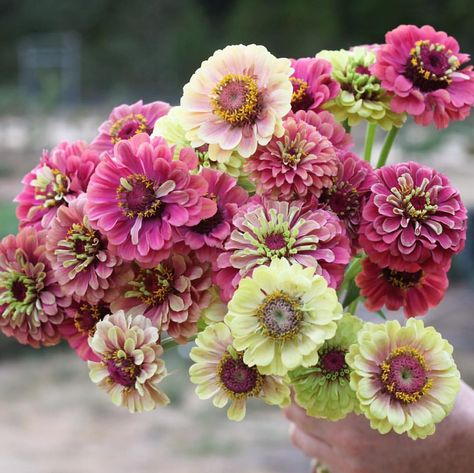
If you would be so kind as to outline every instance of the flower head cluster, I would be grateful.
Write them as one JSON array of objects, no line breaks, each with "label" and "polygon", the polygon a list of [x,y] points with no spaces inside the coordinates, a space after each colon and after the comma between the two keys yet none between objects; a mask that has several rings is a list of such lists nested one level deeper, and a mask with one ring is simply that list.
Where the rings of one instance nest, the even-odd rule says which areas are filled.
[{"label": "flower head cluster", "polygon": [[422,125],[428,125],[434,122],[437,128],[446,128],[451,120],[463,120],[469,115],[474,102],[474,73],[472,65],[468,65],[469,55],[460,53],[458,42],[452,37],[427,25],[420,28],[414,25],[401,25],[386,34],[386,43],[378,49],[376,62],[373,69],[374,73],[381,82],[382,87],[394,94],[390,107],[397,113],[407,113],[413,116],[416,123]]}]

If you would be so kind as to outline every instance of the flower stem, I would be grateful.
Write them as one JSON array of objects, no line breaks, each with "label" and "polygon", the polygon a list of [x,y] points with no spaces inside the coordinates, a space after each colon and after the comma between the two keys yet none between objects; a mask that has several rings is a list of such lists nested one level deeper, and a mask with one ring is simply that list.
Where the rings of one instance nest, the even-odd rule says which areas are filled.
[{"label": "flower stem", "polygon": [[394,126],[390,130],[386,136],[376,167],[379,168],[385,165],[387,161],[390,151],[397,135],[400,129]]},{"label": "flower stem", "polygon": [[348,122],[348,120],[344,120],[342,123],[343,126],[346,132],[350,134],[351,132],[351,127]]},{"label": "flower stem", "polygon": [[371,159],[372,151],[375,137],[377,125],[376,124],[368,123],[367,125],[365,141],[364,152],[364,160],[370,163]]},{"label": "flower stem", "polygon": [[[165,351],[180,345],[178,342],[171,337],[166,337],[161,340],[160,344],[162,347],[164,351]],[[188,338],[187,343],[193,342],[196,338],[196,335],[192,336],[193,337]]]},{"label": "flower stem", "polygon": [[356,314],[357,307],[359,303],[359,298],[357,298],[349,305],[348,310],[348,312],[353,315],[357,315]]}]

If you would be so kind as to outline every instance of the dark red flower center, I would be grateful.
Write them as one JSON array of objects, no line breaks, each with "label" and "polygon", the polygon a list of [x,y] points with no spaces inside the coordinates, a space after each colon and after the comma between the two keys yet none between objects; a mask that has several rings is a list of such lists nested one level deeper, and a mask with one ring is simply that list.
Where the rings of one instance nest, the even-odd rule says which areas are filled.
[{"label": "dark red flower center", "polygon": [[27,295],[28,289],[24,282],[20,280],[14,280],[11,285],[11,292],[14,298],[19,302],[20,302],[24,301]]},{"label": "dark red flower center", "polygon": [[90,336],[93,336],[95,332],[96,324],[101,320],[108,314],[111,312],[108,305],[101,303],[96,305],[92,305],[87,303],[82,303],[79,308],[74,317],[74,324],[78,332],[82,333],[86,333]]},{"label": "dark red flower center", "polygon": [[156,197],[155,192],[156,184],[145,176],[140,174],[134,174],[120,180],[120,185],[117,190],[118,205],[122,208],[124,215],[130,218],[150,218],[159,215],[163,209],[161,201]]},{"label": "dark red flower center", "polygon": [[243,360],[242,354],[238,354],[234,357],[227,353],[226,353],[220,362],[218,370],[219,379],[225,389],[234,397],[247,397],[256,395],[260,392],[263,382],[263,377],[259,373],[256,367],[250,367],[245,364]]},{"label": "dark red flower center", "polygon": [[151,134],[152,130],[148,125],[146,118],[141,114],[134,114],[132,113],[123,118],[116,121],[112,126],[110,130],[110,134],[112,143],[116,143],[122,140],[127,140],[139,133],[144,133]]},{"label": "dark red flower center", "polygon": [[293,92],[291,102],[292,111],[296,112],[300,110],[308,110],[312,106],[314,102],[314,98],[310,92],[309,88],[309,84],[304,80],[296,77],[289,77],[293,87]]},{"label": "dark red flower center", "polygon": [[166,265],[163,263],[153,268],[142,268],[137,276],[136,280],[129,282],[130,289],[125,293],[125,297],[132,298],[137,298],[142,302],[148,306],[154,306],[162,304],[173,290],[174,272]]},{"label": "dark red flower center", "polygon": [[136,378],[138,374],[139,368],[131,357],[121,357],[116,353],[112,356],[106,360],[106,364],[109,374],[110,378],[116,383],[126,387],[130,387],[134,385]]},{"label": "dark red flower center", "polygon": [[204,235],[208,235],[219,225],[224,221],[223,215],[219,207],[217,207],[217,211],[213,216],[206,219],[201,220],[196,226],[191,227],[191,230],[197,233]]},{"label": "dark red flower center", "polygon": [[418,351],[410,347],[402,347],[393,351],[387,359],[381,364],[381,379],[387,391],[396,399],[406,403],[412,403],[417,401],[432,387],[432,382],[428,377],[426,365],[424,358]]},{"label": "dark red flower center", "polygon": [[357,65],[355,69],[355,72],[361,75],[366,75],[370,76],[371,74],[370,69],[367,67],[363,65]]},{"label": "dark red flower center", "polygon": [[402,289],[409,289],[419,284],[423,276],[423,271],[421,270],[414,272],[395,271],[395,270],[388,268],[383,268],[382,273],[383,277],[393,286]]},{"label": "dark red flower center", "polygon": [[265,238],[265,246],[271,250],[279,250],[286,247],[287,243],[285,237],[280,233],[272,233],[274,234],[267,235]]},{"label": "dark red flower center", "polygon": [[327,379],[335,380],[339,378],[343,378],[347,379],[349,376],[350,370],[345,360],[346,350],[338,347],[325,347],[319,351],[319,360],[318,365],[323,375],[325,375]]},{"label": "dark red flower center", "polygon": [[434,91],[440,89],[447,88],[452,82],[451,75],[455,70],[459,68],[460,64],[456,56],[442,44],[432,43],[428,40],[418,41],[412,49],[405,70],[405,76],[413,82],[414,86],[424,92]]},{"label": "dark red flower center", "polygon": [[353,188],[351,184],[346,182],[340,182],[329,188],[324,189],[320,198],[320,202],[326,205],[342,219],[344,219],[360,213],[360,197],[357,189]]}]

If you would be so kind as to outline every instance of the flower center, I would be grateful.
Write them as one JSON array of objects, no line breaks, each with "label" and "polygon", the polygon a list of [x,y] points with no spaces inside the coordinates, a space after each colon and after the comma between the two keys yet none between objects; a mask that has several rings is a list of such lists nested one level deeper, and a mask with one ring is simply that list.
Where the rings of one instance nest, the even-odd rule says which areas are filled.
[{"label": "flower center", "polygon": [[299,299],[290,296],[282,291],[277,291],[266,297],[264,301],[257,310],[257,315],[259,319],[265,335],[275,340],[288,340],[294,338],[299,332],[300,328],[300,324],[303,318],[303,313],[301,309],[301,303]]},{"label": "flower center", "polygon": [[261,108],[261,96],[258,90],[257,84],[254,78],[248,75],[227,74],[216,86],[212,92],[211,99],[214,113],[227,122],[234,126],[242,126],[254,123]]},{"label": "flower center", "polygon": [[5,306],[2,314],[4,318],[9,316],[14,320],[19,317],[29,316],[42,306],[38,301],[38,293],[43,289],[43,282],[46,276],[45,272],[40,272],[36,274],[31,278],[20,272],[8,271],[0,272],[0,306]]},{"label": "flower center", "polygon": [[48,208],[60,205],[65,202],[65,195],[67,194],[69,187],[69,179],[57,169],[52,169],[47,166],[44,166],[36,172],[36,179],[32,180],[30,184],[34,187],[35,195],[35,199],[42,202],[41,207]]},{"label": "flower center", "polygon": [[134,385],[137,376],[140,368],[135,364],[134,359],[130,357],[122,350],[118,350],[104,359],[109,373],[110,379],[115,383],[129,388]]},{"label": "flower center", "polygon": [[154,217],[160,214],[162,210],[161,201],[155,196],[155,183],[144,175],[138,174],[134,174],[120,180],[120,185],[117,189],[117,198],[119,207],[121,207],[124,215],[129,218],[149,218]]},{"label": "flower center", "polygon": [[407,404],[416,402],[432,388],[432,380],[427,377],[427,369],[424,357],[415,349],[410,347],[405,346],[394,350],[386,360],[381,365],[381,371],[380,376],[386,390],[394,398]]},{"label": "flower center", "polygon": [[219,382],[221,386],[232,399],[238,399],[250,397],[258,395],[262,389],[264,378],[258,371],[256,367],[248,367],[243,361],[243,353],[232,353],[226,352],[220,361],[217,369]]},{"label": "flower center", "polygon": [[459,68],[460,62],[456,56],[442,44],[432,43],[428,40],[420,40],[415,43],[415,47],[411,49],[409,59],[407,63],[404,75],[413,82],[414,86],[424,92],[428,92],[446,88],[452,83],[451,74]]},{"label": "flower center", "polygon": [[359,195],[356,189],[346,182],[340,182],[329,188],[324,189],[319,199],[321,203],[325,204],[335,213],[341,218],[344,218],[358,214],[360,209],[360,202]]},{"label": "flower center", "polygon": [[173,289],[174,275],[173,271],[164,264],[163,263],[152,269],[141,269],[136,280],[129,282],[131,289],[125,293],[125,297],[130,298],[137,298],[143,303],[148,306],[154,306],[159,305],[164,302]]},{"label": "flower center", "polygon": [[146,118],[141,114],[134,114],[132,113],[118,120],[111,126],[110,131],[111,142],[114,144],[122,140],[127,140],[137,134],[141,133],[145,133],[150,134],[152,130],[148,126]]},{"label": "flower center", "polygon": [[369,58],[367,57],[357,58],[349,57],[345,71],[341,72],[334,72],[336,78],[339,82],[341,86],[341,89],[351,93],[354,95],[355,100],[378,100],[378,99],[383,91],[380,82],[375,76],[371,74],[368,63]]},{"label": "flower center", "polygon": [[14,280],[12,283],[11,287],[11,291],[14,298],[19,302],[23,302],[27,296],[28,290],[27,286],[25,284],[22,280]]},{"label": "flower center", "polygon": [[414,272],[401,272],[393,270],[389,268],[383,268],[382,273],[383,277],[393,286],[402,289],[408,289],[413,287],[417,285],[421,280],[423,276],[423,271],[421,270]]},{"label": "flower center", "polygon": [[282,141],[278,141],[277,143],[282,161],[287,167],[296,168],[300,161],[305,158],[308,154],[306,149],[308,145],[313,145],[313,143],[307,143],[309,142],[301,137],[305,134],[304,124],[296,135],[294,139],[291,139],[286,133]]},{"label": "flower center", "polygon": [[293,87],[293,91],[291,101],[291,106],[293,111],[295,112],[299,110],[308,110],[314,102],[314,98],[312,96],[309,92],[309,84],[305,80],[295,77],[289,77]]},{"label": "flower center", "polygon": [[208,235],[219,225],[225,220],[221,211],[218,206],[216,213],[213,216],[206,219],[202,220],[196,225],[190,228],[191,230],[197,233],[204,235]]},{"label": "flower center", "polygon": [[74,317],[74,325],[77,331],[82,334],[88,334],[88,336],[93,336],[95,332],[97,322],[103,319],[106,315],[110,313],[109,306],[104,304],[93,305],[86,303],[81,303],[79,308]]},{"label": "flower center", "polygon": [[335,380],[339,378],[348,379],[350,372],[349,368],[345,361],[346,350],[336,347],[323,347],[319,352],[319,359],[318,366],[320,369],[322,374],[329,380]]},{"label": "flower center", "polygon": [[279,250],[287,247],[287,242],[284,236],[280,233],[274,233],[265,237],[265,245],[271,250]]},{"label": "flower center", "polygon": [[[401,216],[404,215],[416,221],[424,220],[437,211],[438,206],[431,202],[431,193],[433,190],[426,190],[429,183],[428,179],[424,178],[420,186],[415,187],[412,179],[410,175],[406,173],[398,178],[399,187],[392,187],[391,194],[387,197],[387,201],[396,207],[393,210],[394,213]],[[434,189],[436,194],[436,187]]]}]

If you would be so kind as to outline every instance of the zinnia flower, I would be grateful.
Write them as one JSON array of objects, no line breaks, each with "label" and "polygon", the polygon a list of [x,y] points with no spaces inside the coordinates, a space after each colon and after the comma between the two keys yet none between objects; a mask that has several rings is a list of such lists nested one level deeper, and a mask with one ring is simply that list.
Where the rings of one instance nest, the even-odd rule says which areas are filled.
[{"label": "zinnia flower", "polygon": [[216,51],[213,56],[204,62],[184,87],[181,100],[182,114],[182,124],[186,131],[186,136],[195,148],[208,143],[210,158],[224,162],[234,150],[246,159],[255,152],[258,144],[264,145],[268,143],[274,134],[280,137],[283,133],[282,119],[291,109],[292,85],[289,79],[292,72],[289,59],[279,59],[270,54],[264,46],[251,45],[235,45]]},{"label": "zinnia flower", "polygon": [[249,366],[256,366],[260,373],[284,376],[289,371],[301,366],[308,367],[316,365],[319,359],[318,351],[325,341],[332,338],[336,331],[336,321],[342,317],[342,307],[338,302],[336,292],[327,286],[326,280],[315,273],[315,267],[304,268],[299,264],[291,264],[285,259],[276,259],[271,262],[270,266],[260,266],[253,273],[252,277],[241,280],[238,288],[228,306],[229,311],[225,318],[234,339],[233,345],[237,351],[244,351],[243,362]]},{"label": "zinnia flower", "polygon": [[317,129],[305,121],[305,115],[290,115],[283,121],[284,133],[281,137],[275,137],[266,145],[259,146],[256,153],[247,160],[245,168],[256,185],[257,190],[260,194],[283,200],[291,200],[295,198],[304,198],[308,195],[320,196],[321,190],[332,185],[332,177],[336,175],[338,162],[335,149],[329,140],[319,133]]},{"label": "zinnia flower", "polygon": [[401,25],[386,34],[386,44],[382,45],[377,53],[377,59],[373,71],[380,80],[383,87],[395,95],[391,102],[391,106],[394,111],[400,113],[406,112],[414,117],[415,122],[425,126],[434,122],[437,128],[446,128],[451,120],[464,120],[469,114],[474,102],[474,74],[473,67],[467,64],[470,55],[460,53],[458,42],[444,32],[438,32],[428,25],[420,28],[414,25]]},{"label": "zinnia flower", "polygon": [[201,310],[201,317],[200,321],[207,325],[211,325],[223,321],[225,316],[227,313],[227,304],[222,300],[219,287],[214,285],[209,288],[210,300],[209,305]]},{"label": "zinnia flower", "polygon": [[394,270],[389,267],[383,268],[372,262],[369,258],[365,258],[362,263],[362,272],[355,278],[361,294],[365,299],[364,303],[368,310],[375,312],[385,307],[390,310],[396,310],[403,308],[405,315],[411,317],[425,314],[429,309],[437,306],[442,300],[449,283],[447,275],[448,268],[436,266],[423,270],[412,272]]},{"label": "zinnia flower", "polygon": [[217,210],[214,215],[190,227],[182,227],[178,229],[178,232],[187,246],[196,252],[197,256],[203,261],[215,262],[219,251],[223,248],[223,244],[230,234],[232,227],[232,220],[237,211],[248,201],[248,194],[244,189],[237,185],[237,180],[224,173],[209,169],[203,169],[200,175],[208,182],[208,189],[207,196],[216,203]]},{"label": "zinnia flower", "polygon": [[319,350],[319,360],[317,364],[307,368],[301,367],[289,373],[291,384],[295,392],[295,399],[298,404],[305,409],[308,415],[328,419],[334,421],[339,420],[347,416],[350,412],[359,411],[358,401],[355,393],[350,386],[350,376],[351,370],[345,361],[345,357],[351,345],[357,342],[357,335],[363,324],[360,319],[349,314],[344,314],[343,318],[337,322],[337,330],[335,336],[326,342]]},{"label": "zinnia flower", "polygon": [[[191,141],[186,138],[186,132],[181,123],[182,108],[178,106],[174,106],[169,113],[157,120],[154,130],[151,136],[153,137],[160,136],[164,138],[170,146],[174,146],[174,159],[178,159],[180,151],[184,148],[191,147]],[[241,166],[242,168],[243,159],[238,153],[234,152],[223,162],[218,161],[215,157],[211,157],[208,151],[209,146],[205,144],[194,149],[199,161],[199,170],[206,168],[216,169],[237,178],[242,174]]]},{"label": "zinnia flower", "polygon": [[141,99],[132,105],[123,104],[114,108],[105,122],[100,125],[99,130],[99,134],[93,141],[91,146],[99,152],[107,151],[112,152],[115,144],[122,140],[127,140],[138,134],[142,133],[151,134],[158,119],[168,113],[170,109],[170,105],[164,102],[157,101],[144,105]]},{"label": "zinnia flower", "polygon": [[196,393],[202,400],[212,398],[214,406],[222,408],[231,403],[227,411],[228,419],[239,421],[245,417],[247,399],[255,397],[261,399],[268,404],[286,408],[290,403],[290,390],[281,378],[261,374],[255,366],[250,367],[244,362],[242,353],[235,351],[232,346],[232,338],[229,328],[223,323],[217,323],[208,327],[197,336],[196,346],[191,349],[190,357],[194,362],[189,371],[191,383],[197,384]]},{"label": "zinnia flower", "polygon": [[176,237],[176,227],[187,225],[196,225],[202,220],[216,214],[216,204],[210,199],[202,197],[207,193],[207,182],[200,176],[190,174],[190,170],[197,166],[197,158],[191,149],[182,149],[179,160],[173,162],[172,151],[161,137],[152,139],[146,134],[140,134],[126,141],[121,141],[114,147],[114,158],[106,155],[91,179],[87,194],[87,213],[92,227],[107,236],[109,242],[116,247],[117,254],[126,260],[137,260],[141,262],[152,263],[157,262],[169,256],[171,247]]},{"label": "zinnia flower", "polygon": [[62,206],[58,211],[57,215],[47,234],[46,241],[47,255],[51,262],[57,280],[65,294],[94,303],[103,298],[106,290],[115,283],[116,275],[113,270],[122,261],[108,249],[107,239],[96,230],[92,229],[85,211],[86,199],[85,194],[73,201],[69,207]]},{"label": "zinnia flower", "polygon": [[336,98],[326,103],[324,108],[330,111],[339,122],[346,120],[350,126],[354,126],[363,120],[376,124],[387,130],[393,127],[401,127],[406,119],[406,115],[402,113],[393,111],[390,104],[392,96],[383,89],[378,78],[373,74],[372,70],[376,57],[372,48],[366,47],[356,47],[351,50],[325,51],[318,53],[317,57],[325,59],[331,62],[333,68],[332,77],[338,81],[341,87],[341,92]]},{"label": "zinnia flower", "polygon": [[338,95],[340,88],[339,83],[331,77],[332,66],[329,62],[323,59],[309,58],[301,58],[296,60],[292,59],[291,66],[295,69],[290,79],[293,86],[293,93],[291,101],[291,107],[294,112],[301,110],[310,110],[317,111],[321,109],[321,106]]},{"label": "zinnia flower", "polygon": [[155,266],[137,268],[133,277],[119,292],[118,296],[111,304],[113,312],[122,309],[128,311],[132,308],[134,313],[140,313],[152,320],[153,324],[163,330],[168,331],[169,335],[181,342],[186,342],[188,338],[197,333],[197,323],[200,317],[201,309],[209,305],[211,297],[208,291],[211,285],[211,269],[209,263],[200,263],[192,253],[188,255],[174,253],[166,260]]},{"label": "zinnia flower", "polygon": [[33,226],[37,229],[48,228],[54,218],[59,207],[66,206],[80,195],[86,191],[90,178],[99,162],[99,154],[88,147],[84,141],[77,141],[72,143],[64,142],[55,147],[51,152],[44,151],[39,164],[21,180],[24,186],[22,191],[14,200],[19,203],[16,214],[20,222],[20,228],[27,226]]},{"label": "zinnia flower", "polygon": [[40,345],[49,346],[57,344],[60,340],[59,327],[64,317],[63,308],[69,306],[72,298],[64,296],[57,282],[45,253],[45,231],[38,232],[33,227],[26,227],[20,231],[18,235],[9,235],[0,241],[0,330],[7,336],[14,336],[21,344],[28,344],[38,349]]},{"label": "zinnia flower", "polygon": [[414,272],[432,265],[446,267],[449,263],[452,255],[459,252],[463,249],[466,237],[467,214],[458,192],[450,184],[447,178],[435,170],[414,162],[408,162],[380,168],[377,172],[378,182],[372,186],[372,194],[363,211],[359,240],[361,245],[372,261],[383,267],[388,267],[395,270]]},{"label": "zinnia flower", "polygon": [[103,300],[99,300],[96,304],[90,304],[84,301],[80,302],[73,302],[65,311],[66,317],[60,328],[61,336],[65,339],[80,358],[86,361],[100,361],[100,359],[93,351],[88,342],[90,337],[95,334],[97,324],[107,315],[111,313],[109,303]]},{"label": "zinnia flower", "polygon": [[350,347],[346,360],[352,370],[351,377],[351,386],[356,392],[362,412],[370,421],[371,427],[384,434],[392,430],[399,434],[405,433],[412,439],[425,438],[435,432],[435,425],[445,418],[453,408],[457,394],[460,388],[460,375],[452,357],[453,347],[432,327],[425,327],[421,320],[409,319],[404,328],[396,321],[390,321],[384,324],[367,323],[359,333],[358,342]]},{"label": "zinnia flower", "polygon": [[242,208],[233,219],[234,229],[225,246],[226,252],[219,256],[217,264],[221,271],[216,276],[216,280],[223,292],[223,298],[227,300],[231,297],[233,288],[236,288],[241,277],[250,276],[253,270],[259,266],[270,264],[272,260],[283,258],[309,267],[313,267],[316,273],[324,276],[330,287],[337,287],[342,280],[345,267],[350,259],[349,241],[342,224],[335,215],[324,210],[304,210],[301,202],[293,202],[263,201],[257,198]]},{"label": "zinnia flower", "polygon": [[351,240],[351,246],[356,250],[358,246],[357,241],[361,217],[363,208],[370,195],[371,186],[376,182],[375,174],[370,164],[363,160],[353,153],[347,152],[340,155],[338,166],[338,173],[333,179],[333,183],[331,187],[324,189],[318,201],[321,208],[334,212],[345,225],[347,233]]},{"label": "zinnia flower", "polygon": [[165,405],[169,403],[168,397],[159,389],[158,384],[167,374],[164,363],[160,358],[163,352],[162,347],[158,344],[159,336],[158,329],[152,326],[151,321],[142,315],[131,316],[121,311],[114,314],[108,315],[97,324],[95,333],[90,342],[91,347],[101,361],[88,361],[91,380],[108,393],[115,405],[127,407],[132,412],[151,411],[159,405]]}]

